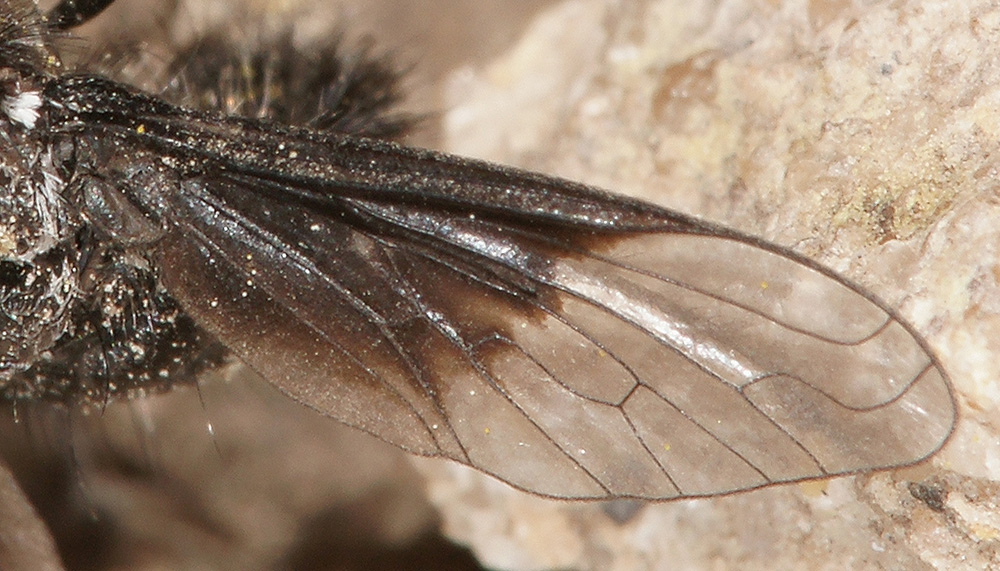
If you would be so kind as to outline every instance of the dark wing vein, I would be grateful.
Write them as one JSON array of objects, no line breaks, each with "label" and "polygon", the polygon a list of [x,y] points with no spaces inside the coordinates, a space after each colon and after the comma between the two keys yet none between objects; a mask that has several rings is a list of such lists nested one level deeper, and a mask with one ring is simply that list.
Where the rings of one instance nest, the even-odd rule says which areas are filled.
[{"label": "dark wing vein", "polygon": [[[302,314],[301,308],[283,296],[270,289],[265,283],[247,287],[259,287],[266,292],[274,303],[286,308],[297,317],[297,321],[321,337],[323,341],[349,359],[402,401],[407,399],[376,372],[367,366],[365,361],[342,345],[320,326]],[[191,227],[187,229],[197,242],[213,253],[235,271],[248,278],[252,275],[231,257],[224,248],[206,235],[199,228]],[[386,337],[390,338],[391,334],[383,329],[384,325],[378,317],[347,291],[342,291],[333,280],[326,279],[342,297],[357,308],[364,308],[367,315],[383,332]],[[257,237],[270,237],[265,231],[256,226],[248,225],[243,230],[254,232]],[[307,271],[317,271],[304,265],[300,266]],[[278,243],[273,245],[287,245]],[[401,353],[399,357],[406,357]]]},{"label": "dark wing vein", "polygon": [[[528,491],[563,498],[638,497],[660,499],[727,493],[774,483],[911,464],[941,448],[955,424],[955,405],[947,378],[921,339],[883,304],[837,276],[784,249],[666,210],[558,179],[374,141],[186,112],[87,78],[69,78],[48,95],[116,136],[89,139],[96,146],[123,140],[192,170],[183,174],[177,196],[165,198],[134,190],[129,196],[143,212],[157,212],[174,229],[157,245],[163,283],[191,315],[279,388],[302,402],[413,452],[456,458]],[[197,203],[207,191],[218,200]],[[259,255],[266,268],[243,257]]]},{"label": "dark wing vein", "polygon": [[[451,331],[438,320],[430,318],[438,312],[423,303],[415,296],[412,301],[429,324],[437,330],[439,334],[451,342],[461,353],[491,388],[502,396],[530,423],[537,428],[540,434],[554,446],[560,450],[564,455],[606,492],[610,495],[610,491],[604,483],[566,450],[565,445],[556,441],[502,386],[490,373],[484,363],[475,357],[471,346],[461,335]],[[475,277],[456,268],[441,263],[436,259],[423,252],[419,252],[415,254],[440,266],[442,271],[449,270],[482,284],[483,282]],[[498,334],[492,338],[518,348],[519,352],[523,350],[511,341]],[[488,340],[479,340],[476,344],[481,346]],[[462,459],[456,458],[469,464],[470,458]],[[406,278],[401,276],[402,280],[406,282]],[[503,474],[493,474],[501,477]]]},{"label": "dark wing vein", "polygon": [[[544,298],[528,295],[531,293],[522,287],[520,290],[524,301],[545,312],[551,317],[571,328],[581,337],[601,351],[605,352],[627,370],[637,385],[649,386],[629,368],[628,363],[617,355],[579,325],[569,320],[550,302],[546,302]],[[701,422],[687,413],[667,396],[658,393],[658,396],[710,437],[729,450],[768,482],[772,481],[761,468],[731,446]],[[558,283],[553,283],[536,274],[530,274],[530,279],[538,285],[554,287],[589,304],[607,314],[609,318],[620,319],[639,331],[645,331],[640,324],[617,313],[611,308],[596,302],[592,299],[584,297],[571,290],[563,288]],[[415,253],[436,264],[460,274],[464,277],[488,285],[488,282],[483,280],[473,271],[461,268],[441,258],[423,250]],[[548,376],[560,384],[567,391],[577,397],[612,406],[619,407],[623,401],[615,402],[600,401],[589,395],[581,393],[566,383],[557,375],[547,369],[545,364],[526,353],[541,369],[545,370]],[[825,473],[819,461],[793,436],[769,418],[744,396],[739,389],[732,386],[732,390],[760,413],[762,419],[770,423],[777,429],[785,433],[790,441],[804,453],[812,458],[817,468]],[[480,265],[475,268],[481,271],[488,271],[490,265],[498,263],[512,269],[520,269],[515,265],[506,261],[493,258],[482,258]],[[700,366],[697,362],[691,361],[693,365],[700,368],[706,375],[711,376],[720,382],[726,382],[711,371]],[[480,257],[482,252],[465,248],[451,240],[446,243]],[[668,349],[675,352],[682,358],[687,358],[673,346],[661,339],[657,340]],[[648,451],[648,446],[635,429],[627,414],[624,414],[625,419]],[[649,451],[650,458],[661,466],[665,474],[669,478],[669,470]],[[598,256],[593,257],[623,269],[631,269],[626,266],[605,259]],[[722,302],[727,301],[703,292],[698,289],[678,284]],[[512,295],[516,285],[508,283],[509,287],[499,291]],[[525,231],[509,232],[508,235],[518,235],[524,238],[530,238]],[[509,399],[509,395],[493,380],[491,384]],[[517,346],[515,342],[506,338],[502,338],[504,342]],[[556,245],[552,239],[544,239],[549,246]],[[414,231],[426,236],[432,236],[415,228]],[[370,208],[366,210],[375,216],[379,215]],[[531,239],[538,240],[543,239],[535,234]],[[485,339],[476,343],[480,344],[490,341]],[[565,452],[565,446],[555,442]],[[578,250],[576,255],[583,255]],[[682,493],[684,489],[677,487]],[[520,346],[518,350],[525,351]],[[428,308],[422,308],[426,312]],[[501,339],[498,335],[495,339]]]}]

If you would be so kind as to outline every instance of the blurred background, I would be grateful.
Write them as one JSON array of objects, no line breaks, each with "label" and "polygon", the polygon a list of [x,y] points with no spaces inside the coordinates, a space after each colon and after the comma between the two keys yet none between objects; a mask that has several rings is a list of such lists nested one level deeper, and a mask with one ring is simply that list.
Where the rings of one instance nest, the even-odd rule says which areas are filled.
[{"label": "blurred background", "polygon": [[[438,514],[425,498],[424,481],[401,451],[295,404],[244,367],[234,365],[203,376],[198,386],[82,412],[43,406],[0,411],[0,455],[51,532],[67,569],[478,569],[469,552],[440,536]],[[209,31],[227,31],[243,39],[259,32],[291,32],[301,46],[339,41],[346,52],[368,46],[373,53],[392,57],[405,72],[403,110],[420,116],[406,142],[432,147],[439,136],[438,121],[443,109],[439,80],[459,66],[477,65],[516,39],[520,28],[546,2],[512,0],[500,11],[479,12],[477,1],[387,1],[119,0],[106,12],[74,32],[77,38],[65,41],[67,59],[87,59],[103,53],[102,65],[121,66],[132,83],[156,93],[162,86],[164,68],[174,51]],[[24,529],[43,533],[23,520]]]}]

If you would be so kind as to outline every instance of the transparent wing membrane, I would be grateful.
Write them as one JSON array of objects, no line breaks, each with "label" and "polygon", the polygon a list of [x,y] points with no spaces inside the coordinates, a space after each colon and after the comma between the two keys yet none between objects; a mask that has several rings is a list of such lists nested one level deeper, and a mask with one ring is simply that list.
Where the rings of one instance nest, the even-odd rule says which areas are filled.
[{"label": "transparent wing membrane", "polygon": [[206,300],[179,294],[192,311],[252,366],[297,400],[414,452],[448,457],[485,471],[521,489],[560,498],[633,497],[659,499],[720,494],[777,483],[909,464],[932,454],[952,431],[953,399],[940,367],[907,327],[869,297],[844,282],[780,250],[730,235],[661,231],[590,234],[581,242],[541,228],[464,215],[352,201],[354,225],[274,199],[258,215],[238,202],[246,189],[207,185],[191,196],[187,219],[197,231],[176,238],[176,257],[203,272],[170,280],[171,291],[183,292],[185,282],[228,284]]},{"label": "transparent wing membrane", "polygon": [[101,140],[122,140],[192,168],[169,194],[147,196],[135,188],[122,190],[143,210],[161,211],[169,229],[157,245],[164,286],[197,321],[283,392],[321,412],[415,453],[452,458],[533,493],[560,498],[674,498],[722,494],[778,483],[907,465],[926,458],[944,445],[957,418],[947,377],[922,341],[884,304],[832,273],[785,249],[663,209],[563,180],[360,138],[306,131],[265,129],[247,120],[208,121],[194,112],[169,111],[145,100],[129,102],[132,118],[124,126],[112,107],[135,95],[119,93],[105,102],[74,103],[83,108],[112,108],[91,121],[104,126]]}]

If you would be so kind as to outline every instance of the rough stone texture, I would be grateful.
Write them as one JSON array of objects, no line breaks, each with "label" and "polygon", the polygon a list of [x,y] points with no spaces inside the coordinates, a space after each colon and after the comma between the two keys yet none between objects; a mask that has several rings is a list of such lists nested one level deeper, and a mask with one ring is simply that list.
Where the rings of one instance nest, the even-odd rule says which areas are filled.
[{"label": "rough stone texture", "polygon": [[527,496],[470,470],[436,461],[419,461],[450,536],[471,546],[486,566],[502,569],[845,569],[978,569],[1000,566],[1000,517],[997,513],[1000,382],[1000,194],[996,183],[1000,113],[1000,9],[988,2],[706,1],[697,2],[565,0],[540,13],[511,48],[484,67],[465,67],[450,77],[443,146],[447,150],[560,175],[635,195],[753,233],[815,258],[865,286],[893,306],[924,335],[953,379],[960,404],[960,427],[945,449],[930,462],[906,470],[830,481],[826,486],[787,486],[721,498],[645,506],[621,524],[605,505],[560,503]]},{"label": "rough stone texture", "polygon": [[[996,421],[1000,391],[999,199],[995,183],[1000,101],[1000,11],[983,2],[684,2],[565,0],[561,2],[454,0],[344,2],[333,9],[323,0],[300,0],[325,8],[307,24],[322,31],[341,16],[416,63],[417,111],[442,112],[414,142],[560,175],[636,195],[766,237],[820,260],[871,289],[910,320],[937,352],[955,385],[962,409],[958,432],[943,452],[924,465],[900,471],[665,505],[563,503],[521,494],[488,477],[446,462],[416,459],[449,536],[472,547],[484,565],[499,569],[844,569],[978,569],[1000,566],[1000,434]],[[21,487],[51,501],[49,526],[76,525],[54,535],[79,539],[66,563],[93,568],[264,568],[329,560],[334,549],[375,557],[357,546],[370,536],[401,546],[435,522],[404,454],[288,402],[260,381],[218,376],[194,390],[111,406],[103,413],[46,430],[3,424],[0,455],[22,476]],[[192,22],[235,17],[237,0],[191,1]],[[134,26],[137,14],[162,23],[161,1],[148,12],[124,0],[106,26]],[[46,440],[67,448],[72,437],[72,456],[46,457]],[[252,0],[259,8],[291,10],[294,0]],[[93,529],[94,522],[116,521],[116,527]]]}]

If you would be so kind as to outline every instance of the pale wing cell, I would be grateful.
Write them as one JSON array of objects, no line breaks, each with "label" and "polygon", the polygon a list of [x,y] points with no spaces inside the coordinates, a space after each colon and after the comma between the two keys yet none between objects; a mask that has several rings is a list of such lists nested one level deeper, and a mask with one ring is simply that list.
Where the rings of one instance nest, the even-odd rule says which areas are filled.
[{"label": "pale wing cell", "polygon": [[167,229],[156,245],[161,282],[196,321],[281,390],[309,406],[415,453],[448,457],[487,472],[519,488],[552,497],[666,499],[728,493],[778,483],[910,464],[923,460],[945,444],[957,417],[948,379],[924,343],[885,305],[835,274],[785,249],[663,209],[563,180],[356,137],[269,127],[252,121],[211,117],[172,108],[98,80],[67,80],[52,90],[88,121],[94,145],[128,144],[185,168],[168,173],[178,181],[169,193],[144,183],[157,169],[138,170],[113,190],[123,196],[106,202],[157,214]]}]

